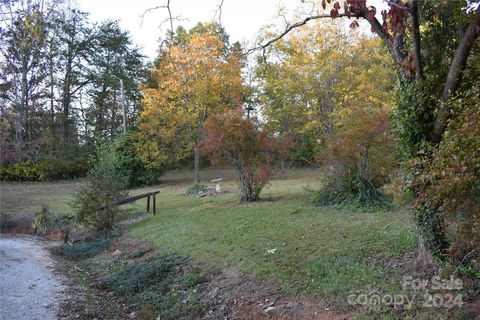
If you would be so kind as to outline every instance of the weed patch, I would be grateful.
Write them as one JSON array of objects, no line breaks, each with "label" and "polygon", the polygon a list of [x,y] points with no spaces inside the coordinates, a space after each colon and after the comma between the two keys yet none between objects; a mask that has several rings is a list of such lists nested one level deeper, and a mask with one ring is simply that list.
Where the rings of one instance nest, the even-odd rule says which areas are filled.
[{"label": "weed patch", "polygon": [[164,292],[170,283],[169,277],[174,269],[186,261],[184,259],[174,255],[169,256],[155,257],[145,261],[141,261],[133,263],[121,271],[104,277],[103,281],[112,288],[126,295],[134,297],[135,295],[152,286],[156,286],[159,291]]},{"label": "weed patch", "polygon": [[72,217],[64,215],[54,214],[47,206],[43,206],[41,211],[35,214],[35,216],[31,226],[35,234],[40,235],[44,235],[50,232],[61,231],[66,231],[70,230]]},{"label": "weed patch", "polygon": [[311,281],[307,286],[307,291],[311,292],[320,293],[325,296],[338,296],[351,291],[364,289],[372,283],[378,283],[382,281],[383,276],[380,271],[360,260],[352,257],[342,256],[325,255],[316,259],[308,264],[308,268]]},{"label": "weed patch", "polygon": [[90,258],[99,254],[110,246],[112,241],[111,235],[102,235],[92,240],[94,241],[75,244],[68,246],[67,245],[53,248],[52,251],[55,254],[63,257],[68,260],[76,261],[85,259]]},{"label": "weed patch", "polygon": [[208,190],[210,188],[206,185],[201,183],[195,183],[191,185],[190,185],[185,192],[186,195],[197,195]]},{"label": "weed patch", "polygon": [[3,212],[0,212],[0,229],[6,229],[15,227],[15,223],[12,218],[11,215],[8,214]]},{"label": "weed patch", "polygon": [[193,316],[201,314],[205,308],[200,299],[200,294],[199,285],[203,280],[198,270],[194,270],[186,272],[182,272],[182,268],[187,264],[187,259],[176,255],[164,255],[160,256],[156,256],[144,261],[137,261],[129,265],[122,270],[108,275],[102,279],[105,284],[112,289],[126,296],[138,306],[139,312],[138,316],[142,319],[156,319],[159,317],[162,319],[191,319]]},{"label": "weed patch", "polygon": [[388,196],[376,191],[370,191],[365,193],[346,191],[340,186],[335,183],[330,183],[319,190],[316,190],[309,188],[304,189],[312,195],[312,203],[316,206],[328,206],[332,205],[338,208],[350,211],[381,212],[389,211],[394,209],[394,203],[392,197]]}]

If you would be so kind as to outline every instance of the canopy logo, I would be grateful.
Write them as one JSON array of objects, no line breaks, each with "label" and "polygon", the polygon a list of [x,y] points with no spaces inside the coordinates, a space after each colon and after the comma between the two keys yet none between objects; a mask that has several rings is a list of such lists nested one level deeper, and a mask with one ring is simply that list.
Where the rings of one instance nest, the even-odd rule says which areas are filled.
[{"label": "canopy logo", "polygon": [[360,293],[350,294],[347,298],[348,305],[363,305],[373,310],[380,310],[382,306],[393,307],[399,309],[411,309],[413,305],[419,305],[425,308],[444,308],[461,307],[463,304],[462,295],[459,291],[463,289],[463,283],[461,279],[457,279],[452,276],[450,279],[443,279],[439,276],[435,276],[429,279],[425,279],[415,278],[411,276],[404,276],[402,280],[402,292],[394,294],[381,294],[377,291],[372,291],[368,293]]}]

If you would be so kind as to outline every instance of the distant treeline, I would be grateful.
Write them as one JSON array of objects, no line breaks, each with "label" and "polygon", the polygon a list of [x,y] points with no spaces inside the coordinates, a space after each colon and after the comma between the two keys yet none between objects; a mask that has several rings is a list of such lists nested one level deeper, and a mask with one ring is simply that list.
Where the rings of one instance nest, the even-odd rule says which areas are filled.
[{"label": "distant treeline", "polygon": [[25,1],[2,1],[0,44],[0,102],[1,113],[0,131],[2,179],[37,180],[68,178],[84,176],[89,167],[88,158],[102,142],[113,141],[122,131],[123,107],[124,102],[127,127],[133,127],[140,108],[139,102],[141,94],[139,84],[145,81],[148,69],[144,63],[144,58],[133,44],[129,34],[120,28],[117,21],[90,22],[88,14],[59,1]]}]

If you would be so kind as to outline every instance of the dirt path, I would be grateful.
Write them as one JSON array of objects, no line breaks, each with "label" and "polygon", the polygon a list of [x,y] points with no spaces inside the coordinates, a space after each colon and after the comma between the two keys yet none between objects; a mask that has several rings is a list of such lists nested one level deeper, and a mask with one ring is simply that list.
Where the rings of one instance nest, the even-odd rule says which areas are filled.
[{"label": "dirt path", "polygon": [[33,237],[18,237],[0,236],[0,319],[9,319],[14,320],[19,319],[44,320],[55,319],[59,304],[64,288],[59,279],[53,272],[53,262],[48,251],[45,246],[45,242]]}]

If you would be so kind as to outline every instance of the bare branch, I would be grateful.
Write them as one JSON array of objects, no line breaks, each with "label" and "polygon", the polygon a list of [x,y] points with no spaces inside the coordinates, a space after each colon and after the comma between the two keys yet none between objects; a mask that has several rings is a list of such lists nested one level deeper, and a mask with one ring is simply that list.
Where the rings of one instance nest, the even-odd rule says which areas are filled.
[{"label": "bare branch", "polygon": [[160,9],[164,9],[167,7],[163,5],[162,6],[158,6],[150,8],[145,10],[141,16],[141,20],[140,27],[142,27],[145,16],[153,11]]},{"label": "bare branch", "polygon": [[406,59],[404,44],[405,46],[403,32],[397,32],[394,39],[393,43],[390,41],[389,36],[386,30],[382,26],[376,17],[367,20],[371,26],[373,31],[382,39],[394,60],[397,65],[398,70],[401,76],[404,80],[408,80],[410,78],[405,69],[404,65],[405,57]]},{"label": "bare branch", "polygon": [[221,0],[219,4],[218,3],[217,8],[215,12],[214,19],[212,20],[216,20],[218,14],[218,21],[219,25],[221,25],[222,9],[224,2],[224,0]]},{"label": "bare branch", "polygon": [[180,16],[175,16],[177,17],[169,17],[161,21],[159,25],[160,29],[165,23],[170,23],[170,29],[173,34],[172,25],[172,21],[184,21],[189,19],[185,19]]},{"label": "bare branch", "polygon": [[161,24],[162,24],[169,21],[170,23],[170,28],[172,33],[174,32],[173,23],[174,20],[180,20],[180,17],[173,17],[172,14],[170,6],[170,1],[172,0],[167,0],[167,1],[166,5],[162,5],[150,8],[145,10],[141,17],[141,20],[140,27],[142,26],[145,16],[145,15],[150,13],[153,11],[161,9],[165,9],[169,12],[168,13],[169,18],[165,19]]},{"label": "bare branch", "polygon": [[[365,18],[366,10],[369,8],[365,8],[358,16],[358,18],[364,18],[369,22],[373,30],[383,41],[386,45],[396,64],[401,76],[406,80],[410,78],[405,67],[405,58],[406,60],[404,35],[401,31],[396,33],[393,43],[389,38],[387,31],[382,26],[376,17]],[[264,51],[268,46],[282,38],[294,29],[302,26],[312,20],[327,18],[332,18],[330,14],[320,14],[307,17],[303,20],[287,26],[284,31],[263,44],[259,44],[253,48],[247,50],[246,55],[250,54],[258,50]],[[336,17],[351,17],[351,14],[339,13]]]},{"label": "bare branch", "polygon": [[173,25],[173,22],[172,15],[170,7],[170,0],[167,0],[167,8],[170,20],[170,24],[172,35],[174,31]]},{"label": "bare branch", "polygon": [[[258,50],[263,50],[269,46],[273,43],[279,40],[289,33],[291,31],[294,29],[302,26],[309,22],[309,21],[324,18],[332,18],[330,14],[322,14],[318,15],[313,15],[308,17],[303,20],[287,26],[283,32],[263,44],[259,44],[255,47],[248,50],[246,54],[248,55],[249,54],[254,52]],[[345,17],[348,15],[346,14],[339,14],[338,17]]]},{"label": "bare branch", "polygon": [[388,5],[396,7],[402,10],[408,10],[408,8],[397,3],[392,1],[384,0]]}]

